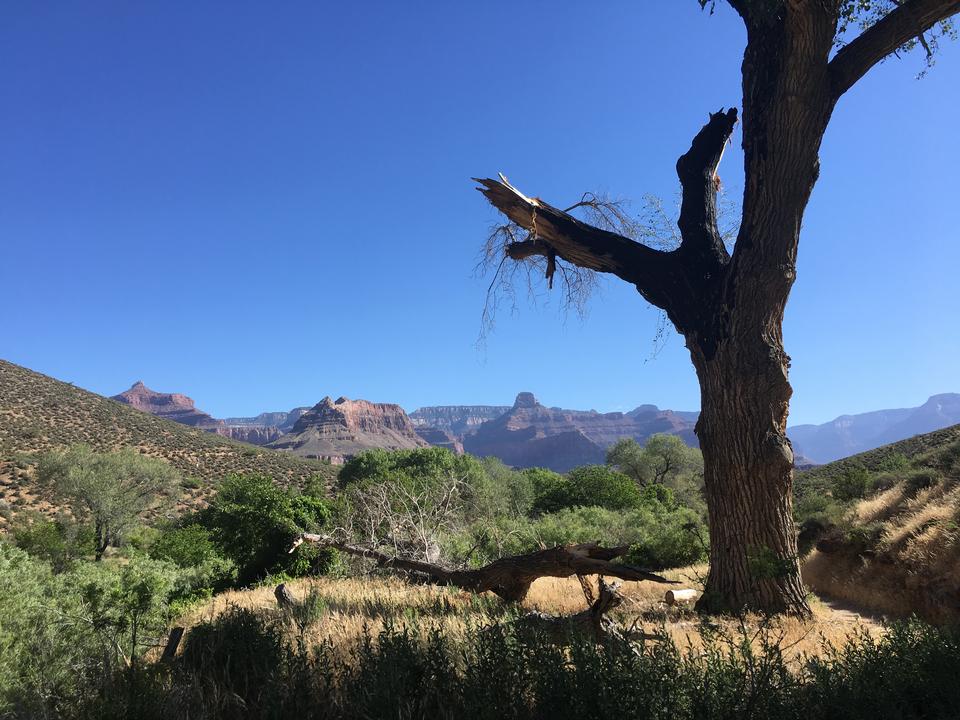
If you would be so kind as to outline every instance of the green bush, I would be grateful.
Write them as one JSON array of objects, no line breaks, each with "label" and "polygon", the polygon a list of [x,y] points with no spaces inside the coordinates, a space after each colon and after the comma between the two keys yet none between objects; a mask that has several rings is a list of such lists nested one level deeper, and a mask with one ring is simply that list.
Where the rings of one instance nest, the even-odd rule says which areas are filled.
[{"label": "green bush", "polygon": [[14,519],[11,531],[15,544],[32,556],[50,563],[55,572],[63,572],[73,565],[78,559],[94,556],[94,534],[90,526],[79,524],[67,517],[50,520],[37,513],[19,513]]},{"label": "green bush", "polygon": [[866,492],[870,482],[870,475],[869,471],[862,467],[854,467],[847,470],[834,481],[833,496],[838,500],[842,502],[846,502],[857,499],[862,498]]},{"label": "green bush", "polygon": [[225,557],[214,542],[208,529],[195,523],[177,527],[165,528],[149,547],[149,555],[155,559],[168,561],[182,569],[176,586],[175,597],[182,600],[205,596],[231,586],[237,579],[237,570],[233,561]]},{"label": "green bush", "polygon": [[307,495],[298,495],[279,487],[268,477],[257,475],[234,475],[226,479],[208,507],[185,519],[184,526],[195,525],[203,529],[216,548],[218,553],[231,561],[237,569],[237,579],[242,585],[254,582],[270,573],[283,572],[294,574],[317,565],[303,562],[303,557],[312,552],[309,546],[301,546],[294,554],[287,554],[294,539],[304,532],[315,532],[321,528],[330,516],[326,503],[322,499]]},{"label": "green bush", "polygon": [[697,513],[687,508],[648,502],[639,508],[625,511],[616,511],[598,507],[583,507],[567,508],[532,519],[503,519],[491,524],[486,523],[473,528],[470,534],[461,540],[458,550],[472,549],[478,554],[469,558],[477,565],[502,556],[531,552],[540,548],[572,543],[599,542],[608,546],[630,545],[632,549],[624,561],[654,569],[684,566],[703,560],[707,531]]},{"label": "green bush", "polygon": [[904,478],[905,486],[908,492],[915,493],[930,487],[940,481],[943,478],[937,470],[930,468],[923,468],[908,472]]},{"label": "green bush", "polygon": [[604,465],[581,466],[569,472],[565,479],[546,485],[544,493],[538,494],[533,510],[533,514],[541,514],[581,506],[595,506],[613,510],[625,510],[639,507],[643,502],[642,492],[636,482],[625,474]]},{"label": "green bush", "polygon": [[67,717],[77,702],[99,692],[113,674],[136,660],[164,634],[169,616],[169,592],[175,580],[176,569],[170,564],[139,557],[123,564],[80,562],[64,573],[54,574],[48,564],[0,541],[0,717]]}]

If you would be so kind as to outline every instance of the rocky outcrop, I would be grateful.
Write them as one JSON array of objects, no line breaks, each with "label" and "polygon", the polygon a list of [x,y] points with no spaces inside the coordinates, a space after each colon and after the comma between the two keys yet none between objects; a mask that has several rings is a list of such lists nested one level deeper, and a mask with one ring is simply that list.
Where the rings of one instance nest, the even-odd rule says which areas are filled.
[{"label": "rocky outcrop", "polygon": [[693,430],[697,413],[679,413],[646,404],[628,413],[604,413],[548,408],[540,404],[531,392],[521,392],[517,397],[513,407],[496,419],[485,422],[475,431],[462,437],[465,451],[480,456],[494,456],[515,467],[546,467],[559,472],[565,472],[579,465],[604,462],[607,447],[623,437],[632,437],[642,444],[653,434],[668,433],[680,436],[689,445],[696,446],[696,437]]},{"label": "rocky outcrop", "polygon": [[464,454],[464,447],[458,436],[446,430],[432,427],[415,427],[415,431],[419,437],[431,446],[446,448],[459,455]]},{"label": "rocky outcrop", "polygon": [[310,408],[296,408],[288,412],[262,413],[256,417],[242,418],[217,419],[195,407],[194,401],[188,396],[178,393],[160,393],[148,388],[142,381],[138,381],[128,390],[112,399],[156,416],[254,445],[265,445],[278,439],[295,424],[296,420]]},{"label": "rocky outcrop", "polygon": [[455,406],[432,406],[422,407],[410,414],[410,419],[416,428],[433,428],[447,432],[455,436],[461,436],[476,429],[484,422],[498,418],[510,409],[510,406],[468,405],[459,405]]},{"label": "rocky outcrop", "polygon": [[132,385],[130,389],[110,398],[156,416],[183,424],[216,432],[225,425],[222,421],[214,418],[208,414],[197,409],[192,399],[185,395],[177,393],[160,393],[148,388],[141,380]]},{"label": "rocky outcrop", "polygon": [[217,434],[254,445],[266,445],[278,439],[283,435],[283,431],[277,426],[235,426],[227,425],[216,430]]},{"label": "rocky outcrop", "polygon": [[224,423],[231,428],[250,427],[268,428],[272,427],[277,428],[282,432],[289,432],[301,415],[310,410],[308,406],[294,408],[288,412],[265,412],[253,417],[239,417],[225,418]]},{"label": "rocky outcrop", "polygon": [[342,397],[335,401],[327,397],[297,419],[291,431],[267,446],[272,448],[291,452],[304,457],[341,461],[368,449],[381,448],[394,450],[427,447],[428,443],[418,436],[409,418],[399,405],[346,399]]}]

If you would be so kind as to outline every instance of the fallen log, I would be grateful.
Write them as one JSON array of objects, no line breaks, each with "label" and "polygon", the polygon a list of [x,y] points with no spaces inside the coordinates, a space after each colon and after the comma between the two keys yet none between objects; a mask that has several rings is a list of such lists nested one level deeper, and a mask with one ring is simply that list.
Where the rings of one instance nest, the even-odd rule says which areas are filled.
[{"label": "fallen log", "polygon": [[337,549],[342,552],[375,561],[379,566],[410,574],[420,581],[438,585],[450,585],[478,593],[490,591],[508,602],[520,602],[525,598],[532,583],[540,577],[566,578],[576,575],[600,575],[631,581],[647,580],[667,584],[677,583],[649,571],[630,565],[612,562],[628,551],[629,546],[605,548],[594,542],[559,546],[523,555],[502,558],[478,569],[454,569],[435,563],[392,556],[375,549],[355,545],[324,535],[305,533],[295,542],[290,552],[304,542]]}]

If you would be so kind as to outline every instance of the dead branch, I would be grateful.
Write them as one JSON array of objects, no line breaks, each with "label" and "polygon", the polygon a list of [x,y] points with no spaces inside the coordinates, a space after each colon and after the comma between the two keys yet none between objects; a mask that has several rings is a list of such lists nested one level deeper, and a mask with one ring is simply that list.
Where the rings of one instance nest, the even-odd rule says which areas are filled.
[{"label": "dead branch", "polygon": [[522,555],[502,558],[478,569],[454,569],[435,563],[392,556],[370,548],[355,545],[328,536],[307,533],[301,536],[294,544],[290,552],[304,542],[337,549],[348,554],[372,560],[382,567],[413,575],[417,579],[431,584],[456,586],[477,593],[489,591],[509,602],[520,602],[525,598],[532,582],[541,577],[553,577],[564,578],[576,575],[600,575],[635,581],[646,580],[669,584],[677,583],[652,572],[629,565],[612,562],[628,550],[628,546],[605,548],[594,542],[560,546]]}]

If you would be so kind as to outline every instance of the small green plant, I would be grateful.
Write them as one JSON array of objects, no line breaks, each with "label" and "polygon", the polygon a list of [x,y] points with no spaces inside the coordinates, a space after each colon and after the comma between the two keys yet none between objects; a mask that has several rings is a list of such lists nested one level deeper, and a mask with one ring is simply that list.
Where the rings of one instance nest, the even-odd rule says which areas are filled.
[{"label": "small green plant", "polygon": [[834,483],[833,494],[836,499],[842,502],[847,502],[861,498],[865,495],[870,482],[870,472],[861,466],[848,469],[836,479]]},{"label": "small green plant", "polygon": [[796,562],[796,558],[783,558],[777,555],[771,548],[763,546],[750,548],[747,555],[748,571],[753,579],[773,579],[785,576],[792,572]]}]

